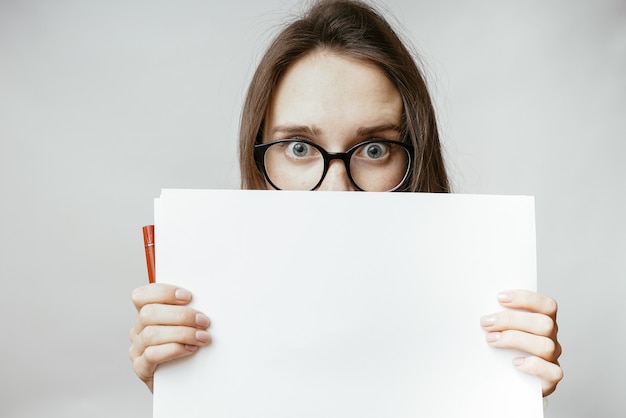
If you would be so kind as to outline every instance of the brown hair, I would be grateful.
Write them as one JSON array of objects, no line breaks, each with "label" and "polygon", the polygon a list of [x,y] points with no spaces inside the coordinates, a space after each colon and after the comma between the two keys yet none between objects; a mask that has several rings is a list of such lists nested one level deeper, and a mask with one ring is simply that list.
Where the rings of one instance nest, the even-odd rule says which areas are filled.
[{"label": "brown hair", "polygon": [[281,77],[290,65],[303,56],[315,50],[328,50],[351,57],[372,62],[381,68],[398,89],[403,101],[402,135],[405,142],[412,143],[415,149],[414,167],[408,190],[426,192],[449,192],[449,184],[443,160],[434,110],[424,79],[411,54],[384,18],[371,7],[359,1],[347,0],[323,0],[315,3],[304,16],[287,26],[272,42],[259,64],[250,84],[241,117],[239,150],[242,189],[264,189],[266,185],[263,175],[254,159],[254,144],[261,135],[264,121],[275,89]]}]

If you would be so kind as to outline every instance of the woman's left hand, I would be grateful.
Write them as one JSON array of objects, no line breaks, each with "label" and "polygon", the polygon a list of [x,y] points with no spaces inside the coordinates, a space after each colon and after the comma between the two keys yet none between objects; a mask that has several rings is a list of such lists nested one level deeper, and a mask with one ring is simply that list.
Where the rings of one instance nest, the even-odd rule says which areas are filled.
[{"label": "woman's left hand", "polygon": [[557,339],[558,328],[556,323],[557,307],[556,301],[548,296],[525,290],[509,290],[498,294],[498,300],[501,305],[512,309],[481,317],[481,325],[487,332],[486,338],[489,345],[498,348],[510,348],[526,352],[530,356],[513,358],[513,363],[519,370],[536,376],[541,380],[544,397],[552,393],[564,375],[558,361],[562,351]]}]

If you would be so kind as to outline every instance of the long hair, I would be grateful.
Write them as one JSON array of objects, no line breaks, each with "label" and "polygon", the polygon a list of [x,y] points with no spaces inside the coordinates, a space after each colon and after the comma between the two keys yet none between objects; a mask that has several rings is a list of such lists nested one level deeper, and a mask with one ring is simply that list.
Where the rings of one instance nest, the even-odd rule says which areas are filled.
[{"label": "long hair", "polygon": [[290,24],[276,36],[259,63],[248,90],[241,117],[239,147],[239,154],[241,174],[241,188],[246,189],[264,189],[266,185],[263,175],[254,158],[254,144],[260,137],[274,91],[285,71],[298,59],[316,50],[324,50],[373,63],[383,70],[399,91],[403,102],[403,110],[401,132],[402,140],[413,145],[415,150],[413,165],[408,191],[435,192],[449,192],[449,184],[443,160],[434,110],[424,78],[413,57],[388,23],[377,11],[363,2],[350,0],[323,0],[317,2],[299,19]]}]

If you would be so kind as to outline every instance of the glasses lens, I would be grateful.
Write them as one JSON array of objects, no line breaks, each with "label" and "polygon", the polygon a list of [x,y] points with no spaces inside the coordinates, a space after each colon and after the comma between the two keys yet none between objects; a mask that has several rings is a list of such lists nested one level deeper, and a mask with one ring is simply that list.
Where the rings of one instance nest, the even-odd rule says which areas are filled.
[{"label": "glasses lens", "polygon": [[357,148],[351,157],[350,164],[350,172],[355,183],[362,189],[368,191],[387,191],[394,190],[402,184],[406,177],[409,169],[410,159],[410,154],[408,150],[398,143],[381,141],[380,142],[372,141],[363,144]]},{"label": "glasses lens", "polygon": [[320,181],[324,168],[324,159],[322,154],[313,146],[307,143],[298,141],[290,141],[288,142],[280,142],[272,145],[266,150],[264,163],[266,172],[271,182],[280,189],[285,190],[310,190]]}]

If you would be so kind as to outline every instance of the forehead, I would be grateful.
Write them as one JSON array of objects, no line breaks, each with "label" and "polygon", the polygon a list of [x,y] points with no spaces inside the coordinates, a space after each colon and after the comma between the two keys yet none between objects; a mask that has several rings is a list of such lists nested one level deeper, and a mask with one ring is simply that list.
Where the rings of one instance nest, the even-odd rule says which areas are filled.
[{"label": "forehead", "polygon": [[278,125],[289,125],[296,124],[318,127],[321,131],[332,129],[340,132],[354,130],[364,126],[382,124],[400,124],[402,112],[402,100],[398,89],[378,66],[370,62],[327,51],[316,51],[305,56],[291,65],[282,77],[273,94],[268,113],[266,123],[271,128]]}]

